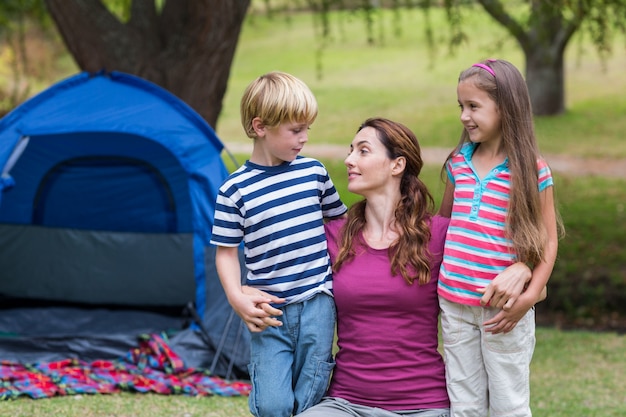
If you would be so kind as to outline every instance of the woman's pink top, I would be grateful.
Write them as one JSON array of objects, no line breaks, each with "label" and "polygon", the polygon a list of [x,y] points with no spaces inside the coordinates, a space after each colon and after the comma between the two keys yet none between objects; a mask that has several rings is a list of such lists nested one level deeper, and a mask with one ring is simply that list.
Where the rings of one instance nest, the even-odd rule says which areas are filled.
[{"label": "woman's pink top", "polygon": [[[365,246],[351,262],[343,264],[342,268],[333,275],[333,285],[338,317],[338,342],[339,350],[336,356],[336,365],[328,392],[329,396],[342,398],[353,403],[390,410],[407,410],[450,407],[446,389],[444,363],[438,349],[438,322],[439,308],[437,294],[437,283],[448,219],[434,215],[431,222],[431,240],[429,246],[432,257],[430,283],[421,286],[416,282],[409,286],[400,275],[392,275],[387,250],[378,250]],[[327,223],[326,231],[331,262],[336,258],[341,231],[345,218]]]}]

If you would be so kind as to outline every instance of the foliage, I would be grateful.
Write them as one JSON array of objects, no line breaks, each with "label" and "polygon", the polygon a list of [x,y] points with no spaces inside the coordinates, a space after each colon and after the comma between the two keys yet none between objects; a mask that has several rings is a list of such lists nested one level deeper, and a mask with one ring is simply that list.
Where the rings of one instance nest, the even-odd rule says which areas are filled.
[{"label": "foliage", "polygon": [[613,180],[597,177],[574,178],[565,176],[558,176],[556,185],[558,202],[564,219],[567,234],[560,244],[558,259],[549,284],[549,295],[545,302],[538,306],[538,311],[550,313],[550,321],[562,321],[564,326],[581,326],[599,328],[623,327],[626,331],[626,267],[623,247],[626,247],[626,180]]},{"label": "foliage", "polygon": [[[314,64],[316,43],[310,23],[312,16],[304,13],[268,18],[263,15],[249,15],[241,36],[217,132],[228,143],[248,143],[249,139],[242,135],[239,114],[239,101],[245,87],[253,78],[269,70],[278,69],[294,73],[307,82],[316,95],[321,111],[311,130],[310,143],[346,144],[357,122],[371,116],[386,116],[403,122],[415,131],[423,146],[450,149],[456,145],[461,129],[455,90],[459,72],[482,56],[495,54],[493,40],[506,37],[505,31],[478,9],[465,16],[465,21],[482,30],[473,35],[472,44],[452,55],[440,48],[435,51],[436,66],[429,62],[430,53],[424,41],[423,27],[425,18],[420,10],[402,14],[401,24],[405,29],[401,37],[387,39],[385,47],[372,47],[366,43],[364,22],[347,11],[330,13],[334,31],[325,51],[325,73],[322,79],[317,78]],[[568,77],[566,84],[568,111],[559,117],[536,117],[536,124],[540,148],[546,154],[568,154],[581,158],[626,158],[626,141],[622,140],[626,127],[626,102],[623,97],[626,86],[623,70],[626,66],[626,53],[620,50],[603,64],[587,42],[581,41],[579,50],[569,49],[565,56]],[[523,64],[521,53],[509,43],[505,49],[495,55],[519,65]],[[435,27],[447,24],[443,9],[431,10],[430,20]],[[388,9],[379,16],[387,26],[395,18]]]},{"label": "foliage", "polygon": [[[395,0],[381,1],[312,0],[307,2],[316,17],[318,40],[318,45],[316,50],[318,75],[322,73],[322,59],[330,34],[329,14],[335,10],[347,10],[360,15],[365,24],[368,44],[384,43],[384,27],[381,23],[381,10],[386,8],[394,11],[392,30],[395,35],[402,33],[399,14],[411,9],[421,9],[425,16],[424,32],[426,41],[432,52],[437,45],[432,24],[429,18],[431,10],[442,4],[447,16],[447,39],[451,52],[467,46],[476,33],[476,26],[466,25],[466,15],[473,10],[476,3],[517,42],[526,59],[526,77],[534,112],[538,115],[556,115],[565,112],[563,53],[575,32],[581,31],[588,35],[601,58],[606,59],[610,54],[616,33],[626,34],[626,0],[589,0],[573,2],[567,0],[541,1],[465,0],[445,0],[441,3],[428,0],[408,1]],[[293,2],[291,10],[283,2],[279,2],[281,12],[298,10],[302,7],[301,2]],[[503,38],[493,38],[494,45],[501,44]],[[439,25],[436,32],[444,32]],[[270,8],[270,0],[265,4]]]},{"label": "foliage", "polygon": [[26,48],[26,40],[27,24],[33,20],[40,22],[39,28],[46,29],[48,21],[45,17],[45,10],[42,0],[3,0],[0,4],[0,43],[6,48],[3,55],[10,65],[11,81],[8,91],[0,90],[0,102],[6,106],[13,107],[23,101],[30,93],[30,86],[27,81],[27,75],[30,71],[29,55]]}]

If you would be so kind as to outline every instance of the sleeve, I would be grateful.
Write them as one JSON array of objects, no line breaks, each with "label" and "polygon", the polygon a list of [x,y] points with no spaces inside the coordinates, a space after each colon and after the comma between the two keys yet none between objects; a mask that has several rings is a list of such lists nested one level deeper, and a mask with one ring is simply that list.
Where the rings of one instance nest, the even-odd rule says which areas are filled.
[{"label": "sleeve", "polygon": [[324,225],[327,242],[328,251],[332,263],[336,257],[338,252],[338,247],[340,243],[340,230],[345,223],[345,219],[336,219],[328,222]]},{"label": "sleeve", "polygon": [[452,159],[448,159],[445,164],[446,173],[449,181],[450,181],[450,183],[454,184],[455,182],[452,172]]},{"label": "sleeve", "polygon": [[226,246],[233,247],[240,244],[244,235],[244,218],[237,204],[230,198],[228,198],[221,189],[217,197],[212,234],[210,243],[220,246]]},{"label": "sleeve", "polygon": [[539,192],[543,191],[547,188],[554,185],[551,171],[547,163],[544,159],[538,159],[537,163],[538,175],[538,186]]},{"label": "sleeve", "polygon": [[320,179],[321,193],[321,203],[322,213],[324,218],[332,218],[340,216],[347,212],[347,206],[342,202],[338,193],[325,167],[320,163],[323,170],[323,174]]}]

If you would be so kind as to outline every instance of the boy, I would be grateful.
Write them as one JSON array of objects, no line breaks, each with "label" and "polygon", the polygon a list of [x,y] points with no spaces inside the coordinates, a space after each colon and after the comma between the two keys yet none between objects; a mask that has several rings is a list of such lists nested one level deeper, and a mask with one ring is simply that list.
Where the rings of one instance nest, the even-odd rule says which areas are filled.
[{"label": "boy", "polygon": [[[258,78],[248,86],[241,100],[241,120],[246,134],[253,139],[253,150],[249,160],[226,179],[219,191],[211,243],[217,245],[216,260],[217,271],[229,302],[251,332],[251,360],[249,367],[252,389],[249,399],[250,412],[257,417],[288,417],[299,413],[320,401],[325,392],[334,363],[332,357],[335,317],[335,308],[331,290],[331,270],[323,224],[325,219],[343,215],[348,210],[341,200],[325,168],[318,160],[297,156],[308,139],[308,129],[318,115],[317,103],[310,89],[298,78],[282,72],[271,72]],[[247,270],[246,285],[272,294],[272,299],[245,294],[242,289],[240,268],[237,252],[242,239]],[[264,311],[258,305],[272,301],[281,310],[274,327],[263,324]]]}]

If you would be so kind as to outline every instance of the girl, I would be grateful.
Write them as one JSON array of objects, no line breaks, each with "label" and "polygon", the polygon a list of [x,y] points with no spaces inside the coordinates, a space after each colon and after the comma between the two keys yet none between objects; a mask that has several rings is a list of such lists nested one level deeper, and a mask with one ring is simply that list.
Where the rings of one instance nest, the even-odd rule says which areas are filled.
[{"label": "girl", "polygon": [[[544,296],[543,291],[552,271],[557,252],[558,231],[561,226],[555,207],[551,172],[546,162],[540,157],[534,131],[530,99],[525,81],[515,66],[505,60],[488,60],[476,64],[462,72],[459,78],[457,93],[464,128],[458,145],[448,158],[444,166],[448,177],[440,214],[451,217],[438,284],[448,390],[452,416],[530,416],[529,367],[535,344],[534,327],[534,304]],[[502,310],[502,303],[480,303],[485,290],[500,273],[517,262],[523,262],[532,269],[532,278],[524,292],[510,300]]]}]

